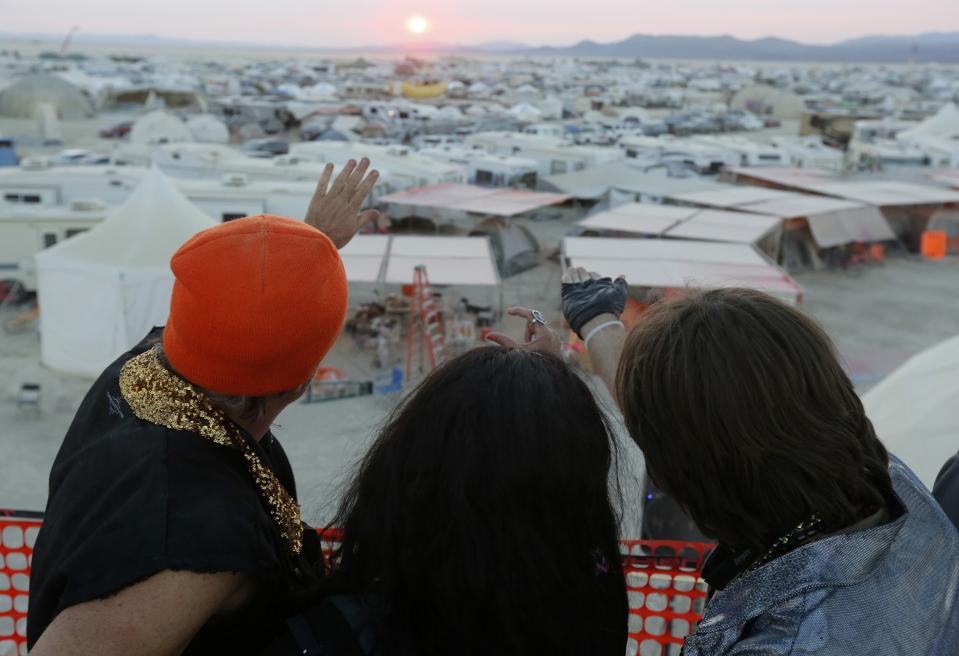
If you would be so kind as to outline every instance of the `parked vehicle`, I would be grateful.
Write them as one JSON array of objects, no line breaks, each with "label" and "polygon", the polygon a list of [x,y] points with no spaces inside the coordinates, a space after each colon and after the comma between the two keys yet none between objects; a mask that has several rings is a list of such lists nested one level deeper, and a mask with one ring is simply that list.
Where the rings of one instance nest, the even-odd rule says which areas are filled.
[{"label": "parked vehicle", "polygon": [[121,138],[128,135],[133,125],[133,121],[124,121],[107,128],[101,129],[99,133],[100,138],[113,139]]},{"label": "parked vehicle", "polygon": [[249,156],[256,157],[270,158],[279,155],[284,155],[289,153],[289,145],[285,140],[268,138],[266,139],[257,139],[246,142],[243,146],[244,153]]}]

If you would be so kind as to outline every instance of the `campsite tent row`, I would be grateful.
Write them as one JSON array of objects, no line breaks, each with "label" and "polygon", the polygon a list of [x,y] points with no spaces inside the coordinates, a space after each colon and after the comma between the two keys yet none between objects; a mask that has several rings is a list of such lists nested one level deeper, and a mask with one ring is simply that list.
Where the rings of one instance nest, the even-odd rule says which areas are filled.
[{"label": "campsite tent row", "polygon": [[624,275],[631,287],[674,289],[690,287],[710,288],[746,287],[766,292],[794,305],[801,303],[803,291],[797,282],[751,245],[687,240],[627,239],[592,237],[566,237],[562,244],[563,265],[569,267],[581,267],[609,276]]},{"label": "campsite tent row", "polygon": [[833,172],[809,169],[771,168],[740,168],[730,170],[725,176],[731,181],[830,196],[881,207],[894,207],[959,203],[959,191],[915,183],[887,180],[852,181],[836,176]]},{"label": "campsite tent row", "polygon": [[[158,169],[149,170],[123,203],[91,229],[36,254],[42,362],[54,370],[95,377],[111,361],[138,342],[152,327],[166,323],[173,281],[169,263],[173,252],[200,230],[215,226],[215,222],[182,194]],[[350,280],[411,284],[416,264],[426,264],[433,284],[495,285],[499,282],[488,239],[484,238],[359,236],[342,252]]]},{"label": "campsite tent row", "polygon": [[455,183],[446,183],[402,191],[380,197],[378,202],[395,206],[404,206],[414,208],[424,208],[435,211],[450,211],[497,216],[507,218],[535,211],[544,207],[562,203],[570,199],[571,195],[528,191],[513,189],[491,188]]},{"label": "campsite tent row", "polygon": [[823,249],[858,242],[870,243],[895,240],[896,236],[888,222],[876,206],[862,202],[776,190],[760,187],[741,186],[715,190],[685,193],[674,196],[673,201],[708,207],[730,209],[776,217],[783,220],[794,220],[801,219],[805,221],[818,248]]}]

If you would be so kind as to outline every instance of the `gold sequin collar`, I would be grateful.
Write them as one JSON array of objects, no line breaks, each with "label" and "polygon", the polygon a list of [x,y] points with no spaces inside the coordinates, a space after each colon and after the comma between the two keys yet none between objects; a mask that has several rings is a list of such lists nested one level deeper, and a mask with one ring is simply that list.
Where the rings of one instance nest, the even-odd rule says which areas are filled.
[{"label": "gold sequin collar", "polygon": [[302,551],[303,534],[299,507],[269,467],[265,466],[237,427],[196,387],[161,365],[156,348],[152,348],[126,362],[121,368],[119,383],[121,394],[139,419],[171,429],[193,432],[218,444],[240,451],[262,498],[267,502],[271,517],[294,555]]}]

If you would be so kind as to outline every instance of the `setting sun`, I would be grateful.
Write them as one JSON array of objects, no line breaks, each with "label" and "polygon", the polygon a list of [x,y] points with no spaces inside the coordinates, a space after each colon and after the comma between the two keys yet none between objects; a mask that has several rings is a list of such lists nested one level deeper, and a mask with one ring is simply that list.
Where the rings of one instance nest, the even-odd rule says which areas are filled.
[{"label": "setting sun", "polygon": [[409,31],[414,34],[422,34],[426,32],[429,27],[429,24],[426,19],[420,16],[415,16],[410,18],[407,25]]}]

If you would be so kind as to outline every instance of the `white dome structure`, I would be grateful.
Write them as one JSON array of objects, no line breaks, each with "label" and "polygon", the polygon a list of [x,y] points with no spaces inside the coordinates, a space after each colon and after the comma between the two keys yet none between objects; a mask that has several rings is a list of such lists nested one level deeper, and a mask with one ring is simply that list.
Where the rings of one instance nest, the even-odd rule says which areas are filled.
[{"label": "white dome structure", "polygon": [[41,361],[47,366],[58,371],[95,377],[114,359],[140,341],[152,327],[166,323],[173,280],[169,261],[174,252],[197,232],[216,225],[208,216],[184,197],[159,170],[154,168],[147,174],[125,202],[91,230],[36,254],[41,336]]},{"label": "white dome structure", "polygon": [[195,141],[200,143],[225,144],[229,142],[229,131],[226,125],[220,120],[209,114],[200,114],[189,119],[186,124]]},{"label": "white dome structure", "polygon": [[435,119],[451,121],[458,121],[464,118],[463,112],[455,106],[451,105],[447,105],[439,110],[434,117]]},{"label": "white dome structure", "polygon": [[889,450],[909,466],[924,484],[931,489],[937,475],[946,460],[959,450],[959,414],[956,410],[959,405],[959,335],[926,350],[913,357],[864,395],[863,400],[867,415],[872,422],[877,435]]},{"label": "white dome structure", "polygon": [[56,76],[44,75],[35,75],[20,80],[0,91],[0,116],[23,118],[31,118],[35,116],[39,106],[46,104],[53,107],[58,119],[73,120],[93,117],[95,112],[90,102],[76,86]]},{"label": "white dome structure", "polygon": [[517,121],[526,123],[538,121],[542,118],[542,112],[534,106],[528,103],[523,102],[515,105],[509,109],[509,112]]},{"label": "white dome structure", "polygon": [[170,143],[193,142],[194,138],[192,132],[182,120],[171,114],[162,110],[158,110],[149,113],[136,120],[130,131],[129,138],[130,143],[144,145]]}]

